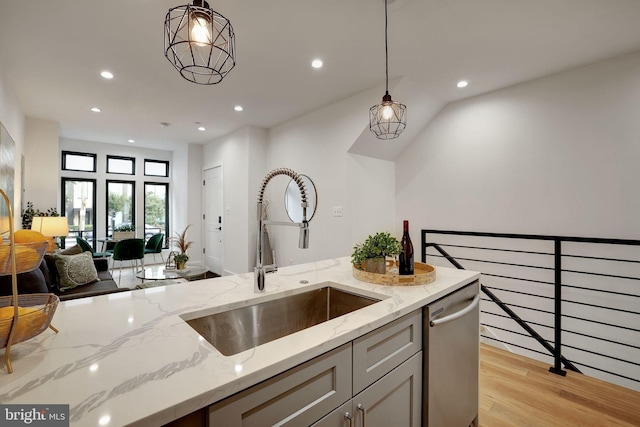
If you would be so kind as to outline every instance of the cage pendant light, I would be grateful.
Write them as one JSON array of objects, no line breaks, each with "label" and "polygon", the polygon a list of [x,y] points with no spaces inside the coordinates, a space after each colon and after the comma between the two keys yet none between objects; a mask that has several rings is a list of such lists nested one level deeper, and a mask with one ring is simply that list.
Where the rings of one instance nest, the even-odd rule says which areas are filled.
[{"label": "cage pendant light", "polygon": [[192,5],[185,5],[176,7],[169,10],[165,19],[165,56],[186,80],[199,84],[210,85],[219,83],[235,65],[235,35],[229,20],[211,9],[205,0],[194,0]]},{"label": "cage pendant light", "polygon": [[385,140],[397,138],[406,127],[406,105],[393,101],[388,91],[388,23],[387,0],[385,0],[385,74],[386,90],[381,103],[377,104],[370,108],[369,116],[370,122],[370,131],[379,139]]}]

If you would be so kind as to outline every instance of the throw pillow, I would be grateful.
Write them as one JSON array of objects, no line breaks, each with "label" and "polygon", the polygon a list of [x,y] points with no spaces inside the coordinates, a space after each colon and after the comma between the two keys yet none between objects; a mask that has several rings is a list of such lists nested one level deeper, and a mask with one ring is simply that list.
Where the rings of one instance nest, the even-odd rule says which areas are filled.
[{"label": "throw pillow", "polygon": [[99,281],[98,275],[93,260],[91,253],[86,252],[74,255],[67,255],[55,253],[51,256],[54,258],[56,267],[59,273],[60,280],[59,285],[59,290],[63,292],[76,287]]},{"label": "throw pillow", "polygon": [[72,255],[79,254],[83,252],[81,247],[80,246],[76,244],[77,245],[72,246],[61,251],[58,253],[65,255]]}]

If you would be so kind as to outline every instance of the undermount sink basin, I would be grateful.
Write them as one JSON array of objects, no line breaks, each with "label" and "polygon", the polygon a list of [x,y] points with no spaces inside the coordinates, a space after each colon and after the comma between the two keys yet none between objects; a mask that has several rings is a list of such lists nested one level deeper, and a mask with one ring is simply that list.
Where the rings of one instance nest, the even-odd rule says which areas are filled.
[{"label": "undermount sink basin", "polygon": [[185,321],[203,337],[224,355],[229,356],[319,324],[373,304],[381,300],[354,293],[331,286],[325,286],[320,288],[252,305],[191,319]]}]

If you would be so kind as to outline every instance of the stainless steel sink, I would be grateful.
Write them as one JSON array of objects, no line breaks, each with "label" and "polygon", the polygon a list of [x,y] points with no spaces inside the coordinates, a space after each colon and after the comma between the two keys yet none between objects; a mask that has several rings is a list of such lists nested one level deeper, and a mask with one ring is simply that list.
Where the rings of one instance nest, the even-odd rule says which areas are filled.
[{"label": "stainless steel sink", "polygon": [[186,322],[225,356],[229,356],[341,316],[380,301],[379,299],[361,295],[330,286],[320,288],[260,303],[188,320]]}]

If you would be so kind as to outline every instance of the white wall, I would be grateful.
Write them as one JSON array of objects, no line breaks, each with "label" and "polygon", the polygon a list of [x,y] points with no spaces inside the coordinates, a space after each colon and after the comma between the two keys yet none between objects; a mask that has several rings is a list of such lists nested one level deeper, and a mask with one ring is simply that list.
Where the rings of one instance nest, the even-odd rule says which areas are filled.
[{"label": "white wall", "polygon": [[[269,130],[268,169],[286,167],[310,177],[314,182],[317,189],[318,209],[310,224],[310,244],[308,249],[298,249],[298,231],[292,227],[271,227],[270,232],[279,265],[297,264],[317,260],[350,255],[354,245],[377,231],[397,231],[394,204],[394,162],[375,159],[347,152],[368,125],[368,111],[371,101],[369,92],[364,92],[284,123]],[[277,177],[269,184],[272,212],[271,218],[275,220],[287,220],[284,210],[284,192],[289,179]],[[332,217],[332,209],[339,206],[343,207],[344,217]]]},{"label": "white wall", "polygon": [[640,105],[640,53],[584,67],[448,105],[402,155],[396,163],[397,213],[412,220],[413,228],[450,228],[460,230],[490,231],[601,237],[640,238],[640,201],[637,190],[640,174],[638,163],[640,156],[640,121],[637,116]]},{"label": "white wall", "polygon": [[60,182],[58,178],[60,167],[59,132],[59,126],[57,122],[48,120],[36,119],[27,117],[25,125],[25,141],[24,154],[25,158],[24,171],[23,195],[25,206],[27,201],[33,202],[34,207],[43,211],[51,207],[56,207],[60,213]]},{"label": "white wall", "polygon": [[[638,195],[640,148],[640,53],[582,67],[448,105],[398,159],[396,166],[396,206],[398,216],[411,219],[415,247],[421,228],[574,236],[640,239],[640,199]],[[637,302],[630,298],[565,288],[562,295],[567,299],[631,310]],[[549,319],[543,314],[522,308],[529,306],[553,311],[552,302],[496,291],[502,299],[520,306],[517,310],[526,320],[549,324]],[[564,304],[565,313],[620,325],[630,324],[629,315],[573,304]],[[553,296],[553,286],[484,276],[484,284],[542,295]],[[583,333],[637,344],[637,335],[627,330],[615,330],[596,324],[568,325],[574,320],[564,319],[569,329],[587,328]],[[581,277],[582,284],[637,295],[636,283],[601,277]],[[637,367],[579,353],[580,360],[594,366],[619,372],[637,379]],[[595,341],[597,351],[640,363],[640,351]],[[486,273],[498,270],[501,277],[523,277],[517,267],[493,266],[465,260],[462,264],[471,269],[477,268]],[[585,368],[588,374],[638,390],[639,384]],[[482,246],[472,238],[434,236],[435,241],[471,246]],[[510,262],[518,264],[535,264],[540,256],[528,254],[509,254]],[[521,345],[526,339],[500,329],[492,329],[489,334]],[[612,271],[637,278],[637,266],[617,264]],[[553,252],[553,244],[523,244],[521,250]],[[564,333],[564,342],[583,349],[585,338]],[[617,258],[622,249],[606,246],[596,256]],[[553,283],[553,270],[540,270],[534,279]],[[513,323],[492,318],[490,324],[521,332]],[[601,262],[582,260],[584,271],[599,271]],[[638,259],[638,250],[630,248],[620,259]],[[551,329],[536,327],[546,339],[553,340]],[[576,285],[577,276],[565,273],[562,279]],[[513,349],[535,359],[544,357],[514,347]],[[564,353],[571,358],[577,352],[565,346]],[[452,255],[469,250],[449,247]],[[496,311],[488,304],[482,303],[483,311]],[[578,261],[564,258],[563,263],[574,265]],[[516,243],[493,243],[513,248]],[[483,314],[480,321],[486,322],[490,316]]]},{"label": "white wall", "polygon": [[202,234],[202,185],[201,164],[202,150],[201,145],[189,144],[183,150],[175,150],[171,156],[172,160],[171,175],[171,186],[170,190],[171,198],[170,209],[171,236],[175,237],[176,233],[182,233],[187,226],[191,225],[186,235],[187,241],[192,241],[193,243],[187,253],[189,257],[189,262],[198,263],[203,261],[202,249],[203,245]]},{"label": "white wall", "polygon": [[[374,159],[347,152],[368,124],[368,108],[370,93],[362,93],[294,119],[266,131],[255,127],[245,128],[207,144],[203,152],[203,169],[223,165],[223,193],[225,214],[223,230],[225,274],[252,271],[255,261],[256,227],[256,203],[258,190],[266,173],[275,168],[286,167],[312,178],[317,188],[318,209],[310,224],[310,248],[298,249],[298,228],[270,226],[270,233],[279,266],[298,264],[315,260],[350,255],[354,245],[376,231],[399,230],[394,213],[394,162]],[[284,207],[284,193],[290,178],[278,175],[268,184],[266,196],[270,203],[269,214],[272,220],[288,220]],[[332,217],[333,206],[342,206],[344,217]]]},{"label": "white wall", "polygon": [[255,180],[257,176],[262,176],[265,160],[264,151],[266,133],[262,129],[247,127],[205,145],[203,151],[203,170],[222,165],[223,176],[223,206],[224,212],[222,229],[224,249],[223,256],[224,275],[241,273],[252,271],[255,260],[255,229],[256,215],[255,200],[251,198],[255,191],[249,180]]},{"label": "white wall", "polygon": [[21,190],[21,160],[24,150],[24,146],[25,118],[16,96],[11,86],[5,77],[0,62],[0,121],[15,142],[15,165],[14,188],[14,226],[20,229],[20,208],[22,203]]},{"label": "white wall", "polygon": [[248,210],[247,215],[247,245],[249,254],[248,263],[248,271],[252,271],[256,263],[257,216],[257,192],[267,171],[266,161],[268,145],[268,135],[266,129],[253,127],[248,129],[248,176],[246,193]]},{"label": "white wall", "polygon": [[[188,195],[187,223],[192,225],[187,233],[188,241],[194,242],[188,251],[189,257],[189,262],[203,263],[204,259],[203,253],[204,237],[202,215],[204,211],[202,204],[202,182],[203,178],[202,169],[202,155],[203,149],[202,145],[196,144],[188,144],[188,163],[187,186],[174,187],[174,190],[183,191],[185,188]],[[174,185],[177,184],[176,176],[174,176]]]},{"label": "white wall", "polygon": [[2,65],[0,62],[0,120],[14,140],[16,144],[16,154],[19,148],[21,154],[24,140],[25,117],[23,113],[18,100],[3,72]]}]

